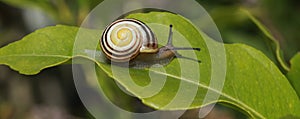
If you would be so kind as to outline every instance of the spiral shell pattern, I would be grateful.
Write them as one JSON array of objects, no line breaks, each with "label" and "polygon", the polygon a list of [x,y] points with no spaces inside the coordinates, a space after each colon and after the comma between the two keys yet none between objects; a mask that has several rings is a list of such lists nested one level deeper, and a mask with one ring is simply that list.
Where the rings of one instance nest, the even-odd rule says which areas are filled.
[{"label": "spiral shell pattern", "polygon": [[112,23],[111,25],[107,26],[105,30],[102,35],[101,42],[100,41],[102,50],[106,56],[108,58],[113,61],[118,62],[125,62],[130,60],[134,58],[140,53],[150,53],[157,52],[158,48],[157,47],[157,41],[153,33],[148,26],[146,26],[143,22],[133,19],[121,19]]}]

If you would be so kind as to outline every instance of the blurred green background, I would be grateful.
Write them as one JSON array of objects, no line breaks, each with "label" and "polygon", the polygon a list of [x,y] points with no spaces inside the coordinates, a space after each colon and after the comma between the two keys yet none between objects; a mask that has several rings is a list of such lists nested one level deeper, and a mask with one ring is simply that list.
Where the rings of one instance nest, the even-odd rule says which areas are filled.
[{"label": "blurred green background", "polygon": [[[84,107],[80,101],[73,82],[71,65],[60,66],[44,70],[40,74],[33,76],[24,76],[6,66],[0,65],[0,119],[30,119],[34,118],[38,119],[51,118],[59,119],[74,118],[91,118],[91,116]],[[279,1],[269,0],[197,0],[210,14],[218,27],[225,43],[245,43],[263,51],[269,50],[262,45],[264,41],[265,37],[252,21],[239,12],[238,9],[243,8],[247,9],[263,23],[271,32],[279,42],[282,50],[284,58],[287,63],[294,54],[300,50],[300,37],[299,33],[300,27],[300,0],[283,0]],[[37,29],[52,25],[61,24],[79,26],[89,12],[91,10],[103,0],[0,0],[0,48],[21,38]],[[241,114],[230,112],[229,118],[237,118]],[[186,113],[186,115],[188,117],[194,113]],[[219,110],[223,110],[222,106]]]}]

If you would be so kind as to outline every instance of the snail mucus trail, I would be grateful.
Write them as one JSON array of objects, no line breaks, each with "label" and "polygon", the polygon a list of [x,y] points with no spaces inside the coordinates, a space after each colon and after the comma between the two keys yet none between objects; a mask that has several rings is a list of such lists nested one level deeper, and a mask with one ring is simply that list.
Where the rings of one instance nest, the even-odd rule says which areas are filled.
[{"label": "snail mucus trail", "polygon": [[150,67],[157,64],[162,65],[166,65],[170,63],[174,58],[181,58],[191,60],[198,62],[202,61],[180,55],[176,50],[193,50],[200,51],[200,48],[180,47],[174,47],[172,43],[172,38],[173,34],[172,29],[172,24],[170,27],[168,41],[166,45],[158,48],[158,43],[156,38],[154,34],[148,26],[144,23],[138,20],[134,19],[120,19],[107,26],[102,35],[100,42],[101,49],[106,58],[109,63],[120,66],[126,67],[141,68],[145,68]]}]

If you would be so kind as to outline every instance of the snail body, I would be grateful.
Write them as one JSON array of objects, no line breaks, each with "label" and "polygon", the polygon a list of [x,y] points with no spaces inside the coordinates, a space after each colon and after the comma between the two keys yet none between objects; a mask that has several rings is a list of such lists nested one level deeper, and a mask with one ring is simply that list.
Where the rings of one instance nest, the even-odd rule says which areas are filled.
[{"label": "snail body", "polygon": [[200,48],[177,48],[172,45],[172,25],[170,25],[170,29],[168,42],[165,46],[158,48],[158,44],[157,39],[154,34],[148,26],[142,22],[138,20],[132,19],[120,19],[107,26],[103,33],[100,41],[100,45],[103,53],[106,57],[112,63],[120,65],[126,65],[132,67],[140,68],[149,67],[155,64],[165,65],[169,63],[173,58],[177,57],[189,59],[189,58],[184,57],[177,53],[176,50],[200,50]]}]

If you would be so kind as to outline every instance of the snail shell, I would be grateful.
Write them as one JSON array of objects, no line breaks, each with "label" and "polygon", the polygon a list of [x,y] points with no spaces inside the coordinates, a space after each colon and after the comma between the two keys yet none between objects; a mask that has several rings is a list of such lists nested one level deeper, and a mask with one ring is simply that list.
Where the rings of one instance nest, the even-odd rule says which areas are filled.
[{"label": "snail shell", "polygon": [[109,60],[116,62],[125,62],[129,61],[133,59],[140,53],[156,53],[158,50],[157,40],[151,29],[142,22],[134,19],[120,19],[107,26],[102,35],[101,42],[101,48],[104,53]]},{"label": "snail shell", "polygon": [[172,25],[170,25],[169,37],[166,45],[162,47],[158,48],[157,41],[155,36],[148,26],[146,26],[143,22],[133,19],[121,19],[112,23],[111,25],[107,26],[102,35],[100,45],[103,52],[108,59],[113,63],[117,65],[126,67],[129,66],[135,68],[144,68],[152,66],[156,64],[165,65],[171,62],[173,58],[181,58],[201,62],[200,60],[185,57],[176,52],[179,50],[195,50],[200,51],[200,48],[182,47],[174,47],[172,43]]}]

